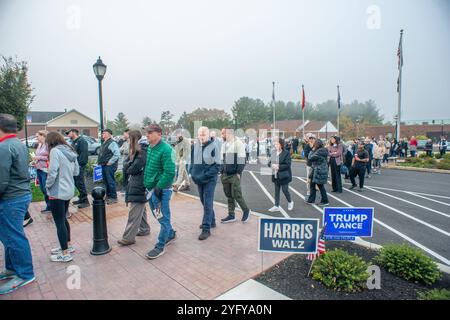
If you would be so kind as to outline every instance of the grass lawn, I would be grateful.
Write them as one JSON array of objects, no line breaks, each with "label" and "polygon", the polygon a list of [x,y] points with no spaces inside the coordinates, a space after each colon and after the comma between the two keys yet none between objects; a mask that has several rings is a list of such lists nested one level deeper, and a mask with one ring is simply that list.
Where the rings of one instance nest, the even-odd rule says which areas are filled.
[{"label": "grass lawn", "polygon": [[[37,202],[44,201],[44,196],[39,186],[35,186],[35,183],[33,182],[29,185],[31,185],[32,198],[32,202]],[[78,196],[79,194],[78,190],[76,188],[75,190],[75,196]]]}]

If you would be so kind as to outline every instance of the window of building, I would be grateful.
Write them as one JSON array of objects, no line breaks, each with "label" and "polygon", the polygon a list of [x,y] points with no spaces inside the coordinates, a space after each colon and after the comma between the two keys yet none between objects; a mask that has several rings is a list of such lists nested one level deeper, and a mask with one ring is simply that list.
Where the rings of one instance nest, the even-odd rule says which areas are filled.
[{"label": "window of building", "polygon": [[78,124],[78,120],[74,119],[69,121],[71,122],[69,123],[74,124]]}]

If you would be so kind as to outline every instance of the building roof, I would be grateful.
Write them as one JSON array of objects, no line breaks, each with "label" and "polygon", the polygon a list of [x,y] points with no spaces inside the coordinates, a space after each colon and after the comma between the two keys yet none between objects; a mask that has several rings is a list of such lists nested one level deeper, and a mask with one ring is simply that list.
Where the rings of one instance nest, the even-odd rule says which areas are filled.
[{"label": "building roof", "polygon": [[[275,126],[275,128],[281,131],[285,131],[294,132],[298,130],[301,126],[302,124],[302,120],[283,120],[281,121],[276,121]],[[248,127],[258,130],[272,130],[272,124],[271,122],[269,123],[260,123],[251,125]]]},{"label": "building roof", "polygon": [[28,116],[26,117],[31,116],[31,123],[29,124],[45,124],[51,120],[60,116],[66,112],[58,112],[38,111],[31,111],[26,115]]},{"label": "building roof", "polygon": [[64,112],[58,116],[52,119],[47,122],[47,125],[71,113],[77,113],[93,122],[99,125],[99,123],[95,120],[89,117],[74,109],[71,109],[70,111]]},{"label": "building roof", "polygon": [[[305,132],[337,132],[336,127],[329,121],[324,121],[307,120],[305,123]],[[285,120],[281,121],[276,121],[276,129],[286,132],[301,132],[303,129],[303,124],[302,120]],[[248,126],[257,130],[265,129],[266,130],[272,130],[272,123],[261,123],[257,124]]]}]

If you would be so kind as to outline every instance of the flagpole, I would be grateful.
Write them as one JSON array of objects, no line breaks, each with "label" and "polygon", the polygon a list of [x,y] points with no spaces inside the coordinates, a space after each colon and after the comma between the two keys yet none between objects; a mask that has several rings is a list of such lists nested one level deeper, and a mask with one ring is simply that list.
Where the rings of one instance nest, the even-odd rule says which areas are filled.
[{"label": "flagpole", "polygon": [[402,76],[403,56],[403,50],[402,46],[403,36],[403,30],[404,29],[400,30],[400,34],[399,55],[399,68],[398,89],[398,108],[397,129],[397,141],[400,141],[401,134],[400,134],[401,114],[401,94]]},{"label": "flagpole", "polygon": [[338,106],[337,123],[337,127],[338,135],[340,138],[340,98],[339,85],[337,85],[338,93]]},{"label": "flagpole", "polygon": [[304,100],[304,85],[302,85],[302,99],[303,99],[301,103],[302,103],[302,131],[303,137],[301,138],[305,139],[305,123],[304,112],[304,108],[303,104],[305,103]]},{"label": "flagpole", "polygon": [[271,136],[273,142],[273,140],[275,132],[275,121],[276,117],[275,110],[275,95],[274,90],[275,86],[275,82],[273,82],[273,92],[272,96],[273,112],[273,128]]}]

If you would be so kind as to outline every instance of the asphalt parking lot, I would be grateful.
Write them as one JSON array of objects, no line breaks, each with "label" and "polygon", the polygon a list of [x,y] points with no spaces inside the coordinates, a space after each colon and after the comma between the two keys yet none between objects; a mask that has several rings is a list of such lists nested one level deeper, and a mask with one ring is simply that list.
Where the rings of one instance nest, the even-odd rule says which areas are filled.
[{"label": "asphalt parking lot", "polygon": [[[329,192],[330,207],[374,207],[374,220],[373,237],[362,239],[381,245],[406,242],[422,249],[437,261],[450,266],[450,174],[445,174],[384,169],[381,175],[372,175],[372,179],[366,179],[366,190],[362,192],[348,190],[349,181],[345,181],[344,192],[339,194]],[[273,206],[274,189],[270,176],[265,174],[263,165],[248,164],[242,178],[242,187],[244,198],[252,211],[269,216],[286,217],[322,218],[322,207],[305,205],[304,200],[306,193],[306,175],[305,164],[298,162],[293,162],[292,168],[294,177],[290,187],[291,195],[295,204],[292,211],[287,211],[287,202],[282,193],[281,198],[281,205],[283,209],[281,213],[271,213],[267,210]],[[225,204],[227,203],[219,178],[215,193],[215,201]],[[197,195],[197,188],[193,183],[188,194]],[[329,184],[326,191],[330,191]],[[316,203],[320,200],[319,194]]]}]

